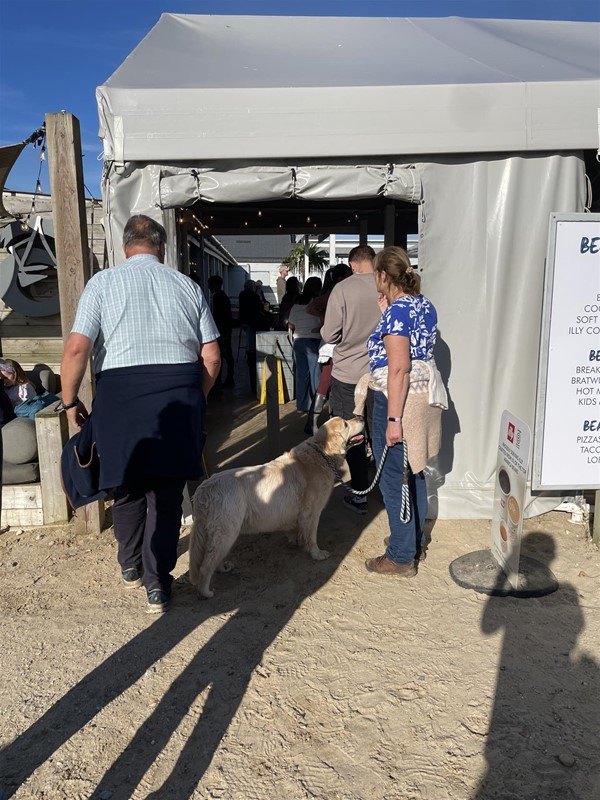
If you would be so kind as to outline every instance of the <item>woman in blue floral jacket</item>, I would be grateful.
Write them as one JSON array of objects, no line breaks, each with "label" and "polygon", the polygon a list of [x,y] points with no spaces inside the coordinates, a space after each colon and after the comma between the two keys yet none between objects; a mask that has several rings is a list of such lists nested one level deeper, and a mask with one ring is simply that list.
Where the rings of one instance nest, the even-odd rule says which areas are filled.
[{"label": "woman in blue floral jacket", "polygon": [[[436,373],[433,352],[437,331],[437,313],[432,303],[420,293],[420,278],[414,271],[405,250],[398,247],[386,247],[376,256],[374,267],[382,316],[376,329],[368,341],[369,356],[371,373],[386,374],[382,368],[387,367],[387,392],[375,391],[373,419],[373,451],[379,464],[386,443],[389,449],[380,480],[380,486],[389,520],[390,532],[387,549],[384,555],[366,560],[367,570],[374,572],[409,577],[416,575],[416,560],[424,557],[425,541],[423,529],[427,507],[427,492],[423,470],[428,459],[439,452],[441,424],[441,407],[430,400],[430,376]],[[405,446],[408,451],[408,483],[410,491],[410,519],[406,523],[401,520],[401,501]]]}]

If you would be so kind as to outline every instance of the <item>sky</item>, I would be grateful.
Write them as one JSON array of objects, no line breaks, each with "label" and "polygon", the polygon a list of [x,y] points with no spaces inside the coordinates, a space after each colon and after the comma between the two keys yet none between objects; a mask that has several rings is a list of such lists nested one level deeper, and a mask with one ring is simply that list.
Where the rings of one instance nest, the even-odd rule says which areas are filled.
[{"label": "sky", "polygon": [[[102,165],[95,91],[119,66],[159,19],[161,13],[335,16],[463,17],[600,21],[600,0],[359,0],[203,0],[29,0],[0,0],[0,146],[21,142],[43,124],[45,114],[64,110],[76,116],[80,121],[85,183],[89,193],[99,198]],[[34,192],[39,169],[42,191],[50,191],[47,164],[40,162],[38,151],[30,144],[22,153],[7,180],[6,189]]]}]

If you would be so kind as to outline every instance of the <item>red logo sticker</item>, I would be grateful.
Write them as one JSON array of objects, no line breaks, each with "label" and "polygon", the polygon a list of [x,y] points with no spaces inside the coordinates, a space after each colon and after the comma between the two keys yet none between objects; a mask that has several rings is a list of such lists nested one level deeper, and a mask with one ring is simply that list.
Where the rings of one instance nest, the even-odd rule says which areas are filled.
[{"label": "red logo sticker", "polygon": [[510,443],[514,443],[515,433],[515,425],[509,422],[508,426],[508,430],[507,439]]}]

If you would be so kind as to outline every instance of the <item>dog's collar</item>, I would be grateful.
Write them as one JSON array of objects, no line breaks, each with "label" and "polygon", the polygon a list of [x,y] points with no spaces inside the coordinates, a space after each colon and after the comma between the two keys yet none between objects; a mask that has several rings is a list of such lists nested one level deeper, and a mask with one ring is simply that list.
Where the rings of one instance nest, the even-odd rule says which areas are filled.
[{"label": "dog's collar", "polygon": [[343,478],[341,477],[337,468],[330,457],[328,456],[319,448],[310,441],[305,444],[307,444],[320,455],[334,475],[336,482],[343,484],[344,482]]}]

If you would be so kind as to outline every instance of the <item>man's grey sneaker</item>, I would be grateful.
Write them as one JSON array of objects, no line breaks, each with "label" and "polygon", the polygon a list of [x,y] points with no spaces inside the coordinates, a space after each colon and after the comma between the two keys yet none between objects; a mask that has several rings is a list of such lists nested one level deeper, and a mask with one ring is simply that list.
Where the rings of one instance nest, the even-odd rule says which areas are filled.
[{"label": "man's grey sneaker", "polygon": [[367,512],[367,502],[358,502],[354,496],[350,495],[346,495],[343,499],[345,505],[356,513],[360,515],[365,515]]},{"label": "man's grey sneaker", "polygon": [[142,582],[140,570],[136,567],[123,570],[121,574],[123,583],[126,588],[136,588],[142,586]]},{"label": "man's grey sneaker", "polygon": [[159,589],[149,590],[147,597],[147,613],[158,614],[163,613],[168,609],[169,603],[169,596],[166,591]]}]

